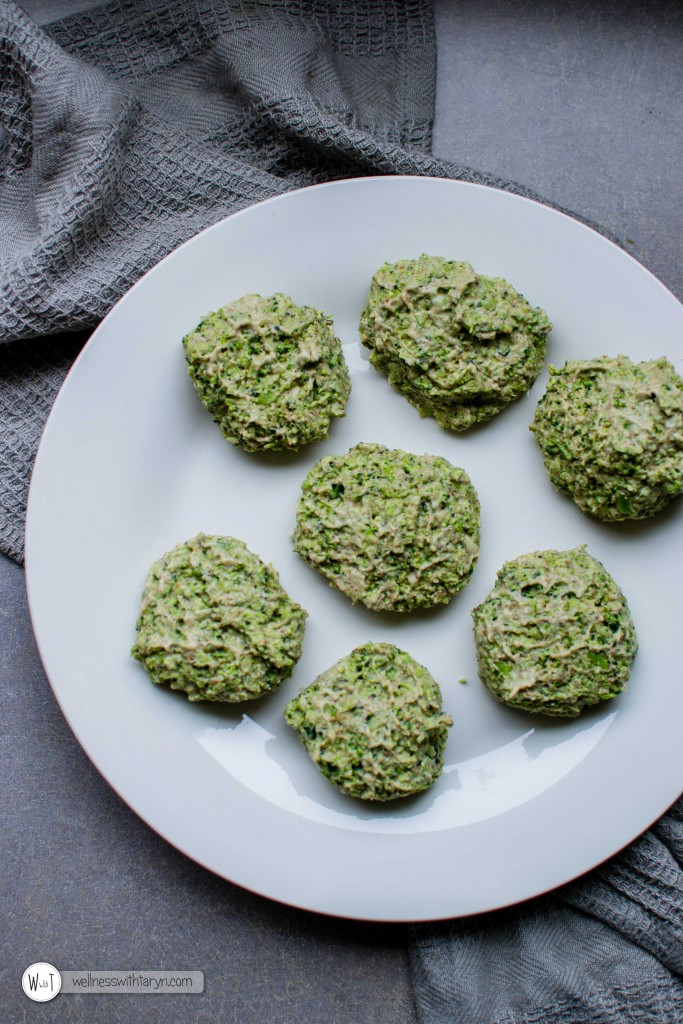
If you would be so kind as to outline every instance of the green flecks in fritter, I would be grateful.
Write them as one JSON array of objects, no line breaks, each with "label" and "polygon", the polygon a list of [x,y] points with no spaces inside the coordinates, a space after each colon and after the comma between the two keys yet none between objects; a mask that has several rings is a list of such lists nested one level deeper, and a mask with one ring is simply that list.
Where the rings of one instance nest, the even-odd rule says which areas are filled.
[{"label": "green flecks in fritter", "polygon": [[564,551],[535,551],[504,564],[488,597],[472,611],[479,676],[495,698],[508,706],[555,716],[576,717],[583,708],[616,696],[626,685],[637,648],[636,633],[625,597],[606,569],[582,547]]},{"label": "green flecks in fritter", "polygon": [[427,670],[406,653],[387,643],[367,643],[353,651],[324,672],[286,706],[285,719],[299,734],[311,758],[325,777],[347,795],[365,800],[386,801],[415,794],[429,787],[441,773],[448,728],[453,720],[443,713],[440,688]]},{"label": "green flecks in fritter", "polygon": [[542,451],[546,470],[553,485],[567,493],[583,511],[605,521],[646,518],[658,512],[683,491],[683,379],[668,360],[661,358],[636,364],[623,355],[568,361],[561,369],[551,366],[548,387],[537,407],[531,428]]},{"label": "green flecks in fritter", "polygon": [[288,296],[278,293],[268,297],[250,293],[208,315],[183,340],[188,369],[202,403],[230,442],[250,451],[295,449],[327,436],[332,418],[344,416],[351,385],[340,341],[335,335],[331,319],[313,307],[296,305]]},{"label": "green flecks in fritter", "polygon": [[373,610],[404,611],[448,602],[469,580],[478,556],[480,509],[477,495],[466,472],[439,456],[414,454],[362,442],[343,455],[326,457],[315,464],[303,482],[297,509],[297,524],[293,539],[297,553],[351,599]]},{"label": "green flecks in fritter", "polygon": [[189,700],[240,701],[256,698],[275,689],[291,673],[301,654],[306,612],[287,596],[274,569],[235,538],[200,534],[188,542],[179,544],[152,565],[147,580],[137,624],[137,638],[131,654],[145,666],[153,682],[186,692]]},{"label": "green flecks in fritter", "polygon": [[459,432],[488,420],[529,389],[539,373],[545,359],[546,338],[552,326],[544,311],[534,307],[505,280],[476,274],[470,264],[422,254],[418,259],[385,264],[374,276],[360,323],[361,343],[371,350],[371,363],[386,373],[390,383],[425,416],[433,416],[442,427]]}]

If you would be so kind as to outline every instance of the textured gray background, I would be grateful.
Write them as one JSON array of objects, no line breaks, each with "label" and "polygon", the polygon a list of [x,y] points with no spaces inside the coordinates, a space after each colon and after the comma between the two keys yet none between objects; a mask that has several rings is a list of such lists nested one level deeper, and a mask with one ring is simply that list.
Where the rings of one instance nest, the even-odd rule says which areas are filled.
[{"label": "textured gray background", "polygon": [[[410,1024],[415,1021],[406,956],[408,929],[339,922],[280,907],[211,876],[164,843],[124,805],[93,769],[60,715],[41,667],[28,619],[22,570],[4,559],[0,563],[0,675],[4,704],[2,743],[3,804],[2,859],[7,911],[2,936],[0,999],[3,1020],[97,1021],[102,1022],[208,1021],[285,1024],[323,1020],[332,1024]],[[507,0],[435,0],[439,68],[434,153],[523,183],[606,228],[683,299],[683,211],[681,180],[683,161],[683,6],[678,2],[596,2],[591,5]],[[46,1005],[29,1004],[18,987],[23,968],[43,958],[65,968],[204,969],[207,991],[198,997],[66,996]],[[24,10],[42,22],[94,5],[91,0],[23,0]]]}]

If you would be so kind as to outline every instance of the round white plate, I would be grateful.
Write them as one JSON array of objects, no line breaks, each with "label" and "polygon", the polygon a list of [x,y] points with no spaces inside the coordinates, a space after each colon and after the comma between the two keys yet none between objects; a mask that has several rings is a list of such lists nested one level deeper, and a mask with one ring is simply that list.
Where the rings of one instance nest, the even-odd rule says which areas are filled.
[{"label": "round white plate", "polygon": [[[605,526],[589,519],[549,484],[529,424],[546,380],[545,371],[530,394],[488,424],[465,435],[448,434],[418,414],[369,364],[356,328],[372,274],[385,261],[427,253],[468,260],[483,274],[504,276],[553,319],[549,361],[622,353],[639,360],[665,354],[682,370],[683,308],[661,284],[619,248],[575,221],[541,205],[486,187],[428,178],[373,178],[338,182],[287,194],[238,213],[188,241],[140,280],[103,321],[70,373],[50,416],[36,461],[28,513],[27,570],[31,612],[44,664],[60,705],[80,742],[109,783],[150,826],[200,864],[241,885],[291,905],[366,920],[424,920],[471,914],[525,899],[577,876],[630,842],[674,801],[682,787],[683,510],[679,501],[649,523]],[[299,485],[311,465],[325,454],[343,452],[361,440],[444,456],[469,472],[482,503],[482,552],[472,580],[447,608],[409,615],[375,614],[354,606],[293,554],[290,540]],[[301,662],[279,692],[249,706],[202,706],[150,683],[142,667],[129,656],[144,578],[153,559],[200,531],[235,535],[279,570],[284,587],[310,612]],[[641,644],[627,693],[571,722],[546,720],[505,709],[490,697],[476,676],[470,611],[488,592],[503,561],[534,549],[571,547],[582,543],[607,566],[628,597]],[[251,456],[228,444],[200,405],[185,369],[181,338],[206,313],[247,292],[279,292],[329,312],[344,345],[354,384],[346,418],[335,422],[329,438],[294,455]],[[443,776],[428,792],[403,802],[373,807],[340,795],[318,772],[281,716],[286,702],[334,661],[365,641],[392,641],[427,666],[442,686],[445,708],[453,717]]]}]

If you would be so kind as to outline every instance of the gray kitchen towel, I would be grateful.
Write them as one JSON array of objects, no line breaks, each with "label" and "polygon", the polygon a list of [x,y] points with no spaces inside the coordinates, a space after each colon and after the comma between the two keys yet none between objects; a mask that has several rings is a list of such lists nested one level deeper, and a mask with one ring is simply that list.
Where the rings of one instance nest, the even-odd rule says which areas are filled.
[{"label": "gray kitchen towel", "polygon": [[[17,560],[22,556],[26,493],[37,442],[55,394],[89,331],[143,272],[196,231],[245,206],[301,185],[357,175],[396,173],[440,175],[491,184],[528,196],[528,190],[475,171],[436,160],[429,153],[435,79],[435,45],[428,0],[118,0],[39,30],[13,3],[0,2],[0,547]],[[683,1020],[680,973],[683,959],[683,809],[680,804],[626,852],[575,884],[527,905],[479,918],[420,929],[411,950],[417,1011],[423,1024],[532,1024],[656,1021],[678,1024]]]},{"label": "gray kitchen towel", "polygon": [[529,191],[470,170],[430,157],[436,66],[433,20],[429,0],[117,0],[39,29],[14,4],[0,0],[0,484],[0,551],[22,560],[24,514],[33,459],[48,411],[80,343],[67,334],[95,326],[136,279],[181,242],[230,213],[293,188],[325,180],[372,174],[430,174],[494,184],[529,196]]}]

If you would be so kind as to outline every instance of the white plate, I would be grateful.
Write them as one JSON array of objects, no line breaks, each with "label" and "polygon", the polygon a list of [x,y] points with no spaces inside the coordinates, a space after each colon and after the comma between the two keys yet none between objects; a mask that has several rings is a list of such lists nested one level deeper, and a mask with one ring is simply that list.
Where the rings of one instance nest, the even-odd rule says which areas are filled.
[{"label": "white plate", "polygon": [[[566,216],[513,195],[470,184],[422,178],[374,178],[339,182],[294,192],[240,212],[193,238],[148,273],[110,312],[77,361],[53,409],[38,454],[30,495],[27,541],[27,573],[32,616],[44,664],[61,707],[80,742],[109,783],[150,826],[200,864],[241,885],[294,906],[361,919],[424,920],[471,914],[525,899],[575,877],[618,850],[655,820],[676,798],[682,786],[683,538],[680,503],[643,525],[605,526],[590,520],[550,486],[528,424],[546,382],[545,371],[531,393],[487,425],[464,436],[445,433],[405,402],[367,362],[356,331],[371,276],[382,262],[427,253],[471,261],[483,274],[504,276],[552,317],[549,360],[623,353],[637,360],[666,354],[681,372],[683,308],[657,280],[612,243]],[[290,539],[299,484],[314,461],[364,440],[444,456],[467,470],[482,498],[482,552],[471,583],[445,609],[405,616],[372,613],[352,605],[292,553]],[[153,685],[129,654],[146,569],[163,552],[200,531],[235,535],[276,566],[287,591],[310,611],[302,660],[278,693],[251,706],[201,706]],[[503,561],[534,549],[571,547],[583,543],[613,574],[629,600],[641,644],[627,693],[571,722],[554,722],[513,712],[495,703],[477,679],[469,611],[487,594]],[[252,456],[229,445],[201,407],[185,370],[181,338],[205,313],[244,293],[278,291],[332,314],[353,376],[347,417],[335,423],[328,440],[292,456]],[[364,641],[393,641],[429,668],[442,687],[445,707],[453,718],[444,774],[430,791],[408,802],[372,807],[339,795],[318,773],[281,717],[287,700],[333,662]]]}]

